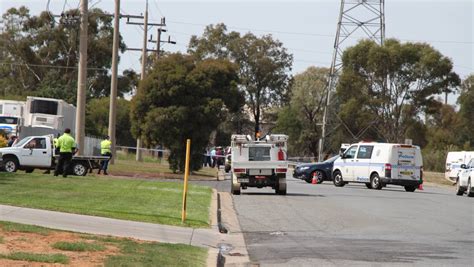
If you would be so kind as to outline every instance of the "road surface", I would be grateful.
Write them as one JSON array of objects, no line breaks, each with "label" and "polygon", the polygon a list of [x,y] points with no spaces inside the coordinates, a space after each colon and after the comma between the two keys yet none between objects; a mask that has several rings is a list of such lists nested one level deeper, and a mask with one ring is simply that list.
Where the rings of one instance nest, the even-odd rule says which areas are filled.
[{"label": "road surface", "polygon": [[391,265],[443,266],[474,266],[474,198],[456,196],[453,189],[426,187],[424,191],[406,192],[402,187],[390,186],[381,190],[369,190],[363,185],[347,185],[342,188],[336,188],[329,181],[317,186],[295,179],[289,179],[288,184],[288,196],[276,196],[271,189],[246,189],[241,196],[234,196],[234,203],[252,262],[265,266],[383,266]]}]

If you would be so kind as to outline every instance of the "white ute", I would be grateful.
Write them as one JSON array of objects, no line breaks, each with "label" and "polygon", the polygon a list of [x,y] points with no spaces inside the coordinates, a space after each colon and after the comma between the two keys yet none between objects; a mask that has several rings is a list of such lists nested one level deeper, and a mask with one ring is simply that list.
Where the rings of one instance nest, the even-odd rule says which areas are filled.
[{"label": "white ute", "polygon": [[250,136],[240,135],[233,134],[231,138],[231,173],[232,181],[231,192],[235,195],[239,195],[242,189],[249,187],[258,187],[256,188],[271,187],[274,189],[276,194],[283,195],[287,194],[286,179],[288,175],[287,148],[287,144],[288,136],[280,134],[276,134],[268,135],[264,138],[260,140],[252,140]]},{"label": "white ute", "polygon": [[[51,135],[46,135],[44,136],[35,136],[25,137],[12,147],[0,148],[0,155],[2,155],[3,163],[3,169],[8,172],[15,172],[18,170],[24,170],[27,172],[31,172],[35,169],[54,169],[55,165],[53,159],[58,155],[54,155],[53,136]],[[105,159],[108,157],[98,156],[73,156],[70,173],[79,176],[85,176],[89,170],[91,171],[99,167],[99,161]]]},{"label": "white ute", "polygon": [[458,175],[456,182],[457,187],[456,194],[461,196],[462,195],[463,195],[465,191],[468,197],[474,197],[474,185],[473,181],[474,177],[474,158],[472,158],[466,166],[466,164],[462,164],[461,166],[461,170]]},{"label": "white ute", "polygon": [[421,152],[418,146],[399,144],[368,142],[363,142],[351,145],[334,163],[333,174],[334,186],[341,187],[350,182],[363,183],[369,188],[380,189],[388,184],[400,185],[404,187],[407,192],[414,192],[421,183],[422,185],[423,168]]}]

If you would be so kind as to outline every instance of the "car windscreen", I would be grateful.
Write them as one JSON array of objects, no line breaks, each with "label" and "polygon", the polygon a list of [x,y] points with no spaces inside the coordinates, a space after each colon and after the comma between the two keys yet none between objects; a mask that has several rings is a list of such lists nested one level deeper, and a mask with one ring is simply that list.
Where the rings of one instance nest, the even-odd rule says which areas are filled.
[{"label": "car windscreen", "polygon": [[18,118],[14,117],[6,117],[2,116],[1,118],[0,116],[0,123],[3,124],[17,124],[18,122]]},{"label": "car windscreen", "polygon": [[249,161],[269,161],[271,160],[270,153],[270,147],[268,146],[256,146],[252,147],[249,147]]},{"label": "car windscreen", "polygon": [[19,141],[19,142],[12,146],[17,147],[22,147],[26,142],[30,140],[30,138],[25,138]]}]

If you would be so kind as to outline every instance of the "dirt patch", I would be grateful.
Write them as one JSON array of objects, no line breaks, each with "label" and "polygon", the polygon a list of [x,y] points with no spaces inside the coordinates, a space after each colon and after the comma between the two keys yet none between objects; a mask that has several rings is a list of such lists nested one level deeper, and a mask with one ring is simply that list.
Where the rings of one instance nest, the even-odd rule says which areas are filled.
[{"label": "dirt patch", "polygon": [[[66,251],[53,248],[52,245],[57,242],[63,241],[68,242],[97,242],[95,241],[82,238],[80,234],[57,231],[51,231],[46,235],[34,233],[10,232],[4,231],[0,226],[0,236],[3,236],[3,241],[0,245],[0,254],[8,254],[14,252],[23,252],[49,254],[54,254],[58,253],[66,255],[69,259],[69,265],[74,266],[102,266],[107,256],[119,254],[120,249],[113,245],[109,244],[103,244],[107,248],[102,251],[88,251],[84,252]],[[58,264],[22,261],[0,259],[0,266],[65,266],[62,264]]]}]

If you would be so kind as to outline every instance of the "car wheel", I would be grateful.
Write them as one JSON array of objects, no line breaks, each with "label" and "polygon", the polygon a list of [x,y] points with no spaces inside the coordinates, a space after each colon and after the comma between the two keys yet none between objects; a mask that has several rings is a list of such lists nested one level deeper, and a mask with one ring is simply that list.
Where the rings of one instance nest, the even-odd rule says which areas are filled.
[{"label": "car wheel", "polygon": [[7,173],[8,172],[12,173],[17,171],[19,166],[18,160],[16,158],[10,157],[8,157],[3,160],[4,169]]},{"label": "car wheel", "polygon": [[334,179],[333,180],[334,185],[337,187],[343,187],[345,185],[345,181],[344,183],[342,175],[340,171],[335,171],[333,175]]},{"label": "car wheel", "polygon": [[80,162],[78,162],[74,164],[73,169],[73,174],[77,176],[84,176],[86,175],[88,170],[84,164]]},{"label": "car wheel", "polygon": [[231,193],[234,195],[240,195],[240,183],[236,182],[234,177],[232,177],[231,184]]},{"label": "car wheel", "polygon": [[467,196],[470,197],[474,197],[474,191],[471,184],[471,180],[469,177],[467,188]]},{"label": "car wheel", "polygon": [[317,179],[317,184],[319,184],[323,183],[324,179],[324,173],[318,170],[315,171],[315,172]]},{"label": "car wheel", "polygon": [[372,187],[371,183],[365,183],[365,184],[368,189],[372,189]]},{"label": "car wheel", "polygon": [[370,182],[372,189],[380,190],[382,188],[382,184],[379,176],[377,173],[374,173],[371,177]]},{"label": "car wheel", "polygon": [[459,176],[456,181],[456,195],[461,196],[464,194],[465,190],[465,189],[460,186]]},{"label": "car wheel", "polygon": [[32,168],[28,168],[30,169],[25,169],[25,173],[30,173],[34,172],[34,169]]},{"label": "car wheel", "polygon": [[405,191],[410,192],[414,192],[416,190],[416,186],[404,186],[405,190]]}]

